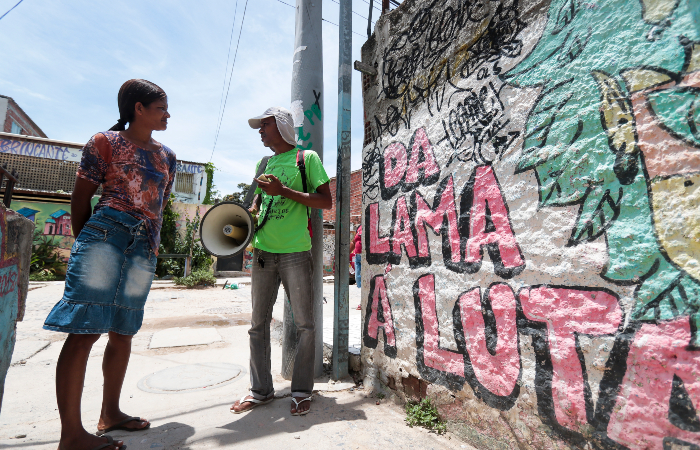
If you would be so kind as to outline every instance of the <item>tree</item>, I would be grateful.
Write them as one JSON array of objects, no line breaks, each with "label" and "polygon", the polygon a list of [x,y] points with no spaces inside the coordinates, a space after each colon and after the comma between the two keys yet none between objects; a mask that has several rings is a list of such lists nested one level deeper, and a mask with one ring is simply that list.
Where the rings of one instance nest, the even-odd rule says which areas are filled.
[{"label": "tree", "polygon": [[223,197],[223,201],[234,201],[242,204],[250,188],[250,184],[242,183],[237,184],[239,191],[225,196]]}]

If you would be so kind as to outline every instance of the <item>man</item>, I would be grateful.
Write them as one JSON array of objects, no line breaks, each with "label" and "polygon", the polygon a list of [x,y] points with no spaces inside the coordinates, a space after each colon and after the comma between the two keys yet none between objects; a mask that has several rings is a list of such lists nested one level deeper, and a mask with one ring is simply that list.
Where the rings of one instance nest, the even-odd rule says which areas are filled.
[{"label": "man", "polygon": [[[298,345],[292,376],[292,415],[303,415],[309,412],[314,377],[315,337],[312,273],[311,242],[308,227],[308,208],[331,209],[332,201],[328,177],[317,154],[312,151],[300,151],[296,146],[292,115],[287,109],[272,106],[262,115],[248,120],[251,128],[259,129],[262,143],[273,151],[262,176],[258,178],[258,188],[251,209],[251,213],[259,212],[256,231],[252,244],[254,248],[252,274],[252,314],[250,336],[250,365],[251,391],[229,409],[234,413],[242,413],[274,400],[270,353],[270,326],[272,311],[281,281],[290,301],[294,322],[298,331]],[[304,188],[303,177],[297,162],[301,161],[302,155],[305,166],[306,193]]]}]

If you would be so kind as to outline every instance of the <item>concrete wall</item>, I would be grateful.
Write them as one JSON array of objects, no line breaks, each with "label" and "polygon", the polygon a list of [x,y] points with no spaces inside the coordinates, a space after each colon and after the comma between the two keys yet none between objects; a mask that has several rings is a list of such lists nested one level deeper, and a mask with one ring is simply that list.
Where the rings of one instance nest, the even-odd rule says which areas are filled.
[{"label": "concrete wall", "polygon": [[367,383],[379,380],[402,397],[433,396],[453,429],[479,448],[528,449],[558,448],[643,449],[700,448],[700,313],[700,0],[536,0],[448,1],[405,0],[400,7],[378,19],[373,37],[363,46],[362,61],[377,68],[377,77],[363,75],[366,142],[363,152],[363,361]]},{"label": "concrete wall", "polygon": [[15,336],[16,322],[23,319],[28,285],[29,269],[31,258],[32,235],[34,228],[32,222],[10,210],[5,209],[4,205],[0,204],[0,408],[2,404],[5,377],[10,364],[15,342]]}]

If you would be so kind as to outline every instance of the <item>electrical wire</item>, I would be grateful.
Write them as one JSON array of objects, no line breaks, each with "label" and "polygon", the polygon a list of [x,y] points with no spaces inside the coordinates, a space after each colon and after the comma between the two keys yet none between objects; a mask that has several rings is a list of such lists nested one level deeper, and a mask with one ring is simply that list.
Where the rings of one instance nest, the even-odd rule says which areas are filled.
[{"label": "electrical wire", "polygon": [[[339,25],[326,19],[322,18],[322,21],[324,21],[331,24],[337,26],[335,27],[339,27]],[[288,6],[293,7],[291,8],[296,8],[296,7],[281,0],[276,0],[279,2]],[[353,31],[351,32],[363,38],[365,38],[365,36],[360,34]]]},{"label": "electrical wire", "polygon": [[[358,16],[364,19],[365,20],[370,20],[367,17],[363,16],[355,11],[353,10],[352,12]],[[333,2],[339,5],[341,4],[339,2],[335,0],[330,0]],[[372,22],[373,26],[376,22]]]},{"label": "electrical wire", "polygon": [[18,6],[24,1],[22,0],[18,0],[20,1],[16,4],[5,13],[1,16],[0,15],[0,20],[10,13],[10,12]]},{"label": "electrical wire", "polygon": [[228,73],[228,65],[230,58],[230,54],[235,28],[237,13],[237,8],[238,0],[236,0],[234,11],[234,17],[233,19],[231,33],[227,55],[227,60],[225,66],[225,70],[220,99],[220,103],[217,118],[217,130],[215,134],[214,148],[218,138],[219,131],[218,130],[218,123],[220,119],[222,112],[222,108],[225,90],[226,90],[226,81]]},{"label": "electrical wire", "polygon": [[210,157],[210,161],[212,160],[222,122],[225,111],[226,106],[231,84],[231,80],[237,57],[237,53],[239,48],[241,36],[246,14],[247,8],[248,0],[246,0],[241,24],[239,30],[239,34],[236,49],[233,60],[227,88],[223,106],[217,129],[216,136],[213,148]]}]

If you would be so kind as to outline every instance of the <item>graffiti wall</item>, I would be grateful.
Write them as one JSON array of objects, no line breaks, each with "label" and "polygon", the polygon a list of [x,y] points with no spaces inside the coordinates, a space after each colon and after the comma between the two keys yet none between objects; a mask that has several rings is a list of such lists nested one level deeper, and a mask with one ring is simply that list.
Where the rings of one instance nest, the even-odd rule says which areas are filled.
[{"label": "graffiti wall", "polygon": [[377,379],[406,396],[432,395],[456,431],[478,448],[700,449],[700,439],[700,191],[700,0],[503,0],[469,1],[406,0],[395,10],[379,18],[372,38],[363,46],[362,61],[378,69],[377,76],[362,75],[367,138],[363,153],[363,316],[363,359],[367,378]]},{"label": "graffiti wall", "polygon": [[[56,203],[13,200],[11,206],[17,213],[34,222],[35,230],[39,230],[41,235],[53,240],[58,246],[58,251],[63,260],[67,262],[73,244],[75,240],[72,234],[70,216],[70,203]],[[184,232],[187,218],[194,219],[198,208],[200,219],[211,206],[175,202],[173,210],[180,215],[175,225],[178,231]],[[93,208],[97,204],[99,197],[95,196],[91,201]]]},{"label": "graffiti wall", "polygon": [[[58,245],[60,257],[66,262],[70,254],[70,250],[74,242],[71,228],[70,203],[37,202],[33,201],[23,201],[13,200],[11,206],[17,213],[34,222],[35,228],[43,236],[54,241]],[[100,197],[95,196],[91,201],[93,208]]]},{"label": "graffiti wall", "polygon": [[22,216],[10,210],[5,209],[4,205],[0,203],[0,408],[2,404],[5,377],[9,368],[15,341],[16,322],[22,320],[24,313],[28,284],[29,268],[31,256],[32,224]]}]

